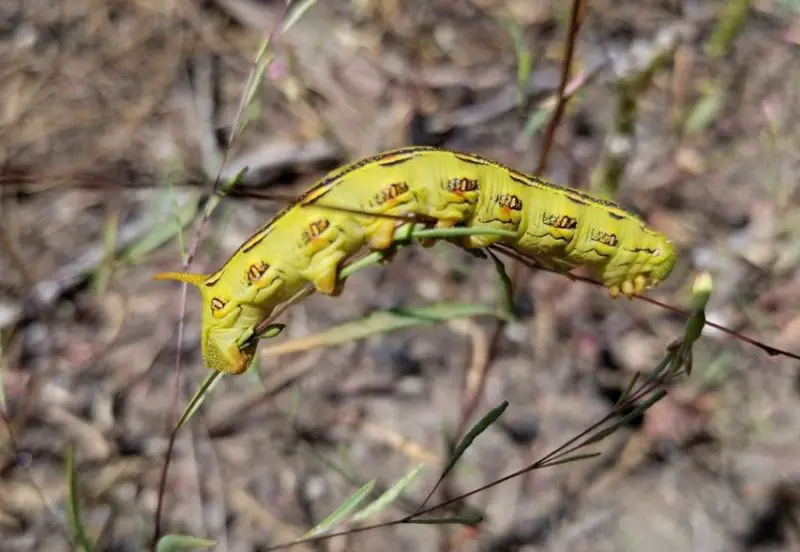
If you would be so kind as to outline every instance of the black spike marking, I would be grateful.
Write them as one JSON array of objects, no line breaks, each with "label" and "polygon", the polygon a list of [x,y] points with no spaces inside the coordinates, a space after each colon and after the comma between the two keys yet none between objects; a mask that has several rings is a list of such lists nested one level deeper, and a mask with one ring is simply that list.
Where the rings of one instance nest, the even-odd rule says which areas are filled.
[{"label": "black spike marking", "polygon": [[222,275],[223,269],[220,269],[220,270],[213,274],[205,281],[204,285],[207,287],[213,287],[220,279]]},{"label": "black spike marking", "polygon": [[[272,224],[278,217],[275,218],[275,219],[262,228],[257,232],[240,247],[240,252],[248,252],[256,246],[270,233],[268,230]],[[285,211],[288,209],[284,209],[279,215]]]},{"label": "black spike marking", "polygon": [[475,165],[491,165],[491,162],[480,157],[465,153],[457,152],[450,152],[458,159],[464,162],[469,163]]},{"label": "black spike marking", "polygon": [[581,205],[588,205],[589,203],[571,196],[570,194],[566,194],[567,199],[573,202],[574,203]]},{"label": "black spike marking", "polygon": [[508,175],[511,180],[520,184],[530,187],[534,186],[534,182],[524,177],[525,176],[510,170]]},{"label": "black spike marking", "polygon": [[399,156],[396,158],[390,158],[383,160],[379,160],[378,164],[383,167],[387,167],[396,166],[407,162],[415,157],[415,154],[412,153],[405,156]]}]

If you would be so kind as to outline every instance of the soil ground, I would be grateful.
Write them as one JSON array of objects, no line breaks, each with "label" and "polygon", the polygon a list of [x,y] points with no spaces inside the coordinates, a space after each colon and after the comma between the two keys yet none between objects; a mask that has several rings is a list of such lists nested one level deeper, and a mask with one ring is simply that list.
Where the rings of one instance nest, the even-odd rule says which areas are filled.
[{"label": "soil ground", "polygon": [[[0,121],[0,322],[5,422],[0,433],[0,551],[70,551],[65,458],[74,447],[84,521],[99,550],[145,550],[152,533],[163,459],[173,418],[206,374],[198,349],[199,300],[189,289],[181,359],[180,402],[175,402],[180,286],[150,280],[154,273],[179,267],[181,244],[158,239],[180,214],[192,216],[220,157],[261,38],[278,23],[283,2],[260,0],[189,2],[63,0],[57,4],[7,0],[0,4],[2,117]],[[715,280],[708,318],[776,346],[800,352],[799,198],[796,174],[800,168],[800,11],[792,0],[752,2],[741,29],[721,56],[708,50],[727,1],[590,1],[577,42],[572,77],[588,77],[563,114],[543,177],[583,189],[611,155],[622,79],[675,39],[648,87],[638,90],[633,145],[615,198],[671,237],[681,252],[673,276],[649,296],[686,308],[695,272],[709,269]],[[648,412],[590,449],[601,457],[535,471],[468,498],[466,504],[487,516],[479,527],[404,525],[296,547],[303,550],[656,551],[800,551],[800,383],[797,364],[708,329],[694,349],[694,371]],[[444,433],[457,425],[495,324],[485,317],[379,334],[344,344],[273,357],[262,351],[260,370],[223,380],[177,439],[165,492],[164,530],[214,539],[219,551],[256,551],[301,537],[369,479],[389,486],[421,461],[426,465],[417,481],[373,522],[413,512],[446,461]],[[515,0],[327,0],[314,6],[274,44],[276,59],[246,116],[250,123],[232,149],[226,174],[249,165],[246,187],[297,194],[330,168],[365,155],[416,141],[482,154],[524,171],[535,170],[545,130],[535,124],[542,105],[558,89],[571,2]],[[446,491],[454,496],[522,468],[590,426],[611,409],[633,375],[651,369],[682,331],[684,319],[641,301],[612,301],[599,289],[542,271],[524,273],[517,321],[504,328],[469,423],[505,399],[510,404],[500,422],[479,436],[449,480]],[[356,273],[338,298],[313,296],[285,313],[284,342],[386,309],[446,301],[497,302],[492,264],[447,245],[401,251],[393,263]],[[282,206],[277,202],[228,200],[209,221],[193,268],[209,273]],[[530,52],[533,67],[517,105],[519,50]]]}]

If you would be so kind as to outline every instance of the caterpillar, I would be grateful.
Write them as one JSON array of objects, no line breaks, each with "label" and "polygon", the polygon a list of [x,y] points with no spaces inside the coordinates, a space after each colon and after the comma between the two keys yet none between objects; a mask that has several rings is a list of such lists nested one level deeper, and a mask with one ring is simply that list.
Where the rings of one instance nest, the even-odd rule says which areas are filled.
[{"label": "caterpillar", "polygon": [[157,274],[154,279],[186,282],[199,288],[202,298],[201,346],[206,365],[213,370],[235,374],[245,372],[255,354],[257,340],[239,349],[236,340],[309,283],[322,294],[335,295],[341,292],[337,273],[344,262],[365,248],[389,252],[398,225],[409,224],[389,215],[430,217],[440,229],[463,225],[471,229],[501,229],[509,232],[504,235],[477,234],[459,238],[461,247],[477,250],[499,242],[562,272],[584,265],[608,290],[613,299],[621,293],[629,297],[657,285],[670,275],[677,255],[671,242],[661,233],[648,227],[636,214],[614,203],[528,175],[477,155],[429,147],[415,146],[389,151],[351,163],[330,172],[243,243],[215,274],[169,272]]}]

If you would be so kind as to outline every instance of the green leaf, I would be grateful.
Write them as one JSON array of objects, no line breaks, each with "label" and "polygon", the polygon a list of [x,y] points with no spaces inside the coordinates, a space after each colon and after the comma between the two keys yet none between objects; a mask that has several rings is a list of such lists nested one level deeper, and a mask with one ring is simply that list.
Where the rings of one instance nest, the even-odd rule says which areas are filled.
[{"label": "green leaf", "polygon": [[369,519],[390,505],[417,477],[424,466],[421,462],[387,490],[378,498],[368,506],[354,515],[352,519],[353,522]]},{"label": "green leaf", "polygon": [[223,374],[222,372],[213,371],[208,374],[198,390],[193,396],[189,402],[175,428],[182,428],[196,412],[216,384],[220,381]]},{"label": "green leaf", "polygon": [[484,305],[467,303],[441,303],[422,307],[396,308],[375,312],[364,318],[342,324],[315,334],[263,348],[264,355],[278,356],[319,347],[330,346],[365,338],[374,334],[417,326],[431,325],[458,318],[487,315],[502,318],[506,316],[494,307]]},{"label": "green leaf", "polygon": [[708,56],[714,59],[729,55],[734,41],[741,31],[743,25],[747,18],[749,11],[750,0],[726,0],[725,7],[720,15],[716,25],[712,34],[705,46],[705,51]]},{"label": "green leaf", "polygon": [[71,444],[67,449],[66,454],[66,473],[68,489],[68,512],[69,524],[73,537],[77,542],[77,546],[84,552],[92,552],[93,546],[87,533],[83,523],[79,499],[79,483],[75,463],[74,448]]},{"label": "green leaf", "polygon": [[102,232],[103,240],[104,255],[102,260],[95,270],[93,281],[93,288],[98,295],[104,294],[112,273],[117,246],[117,239],[119,219],[118,214],[114,211],[105,221]]},{"label": "green leaf", "polygon": [[191,536],[171,534],[160,538],[156,546],[156,552],[177,552],[189,550],[194,550],[202,548],[209,548],[216,545],[215,541]]},{"label": "green leaf", "polygon": [[222,186],[209,200],[206,205],[204,216],[208,219],[218,206],[222,200],[222,199],[226,197],[226,192],[237,186],[242,180],[249,170],[249,167],[243,167],[231,178],[225,182]]},{"label": "green leaf", "polygon": [[712,388],[722,384],[731,373],[733,356],[727,353],[723,353],[707,365],[701,375],[703,387]]},{"label": "green leaf", "polygon": [[640,376],[639,372],[634,374],[632,378],[624,392],[620,396],[616,403],[616,407],[625,401],[626,401],[631,394]]},{"label": "green leaf", "polygon": [[461,457],[472,444],[476,438],[493,424],[504,412],[509,404],[507,400],[490,411],[479,420],[467,433],[454,449],[440,477],[441,481],[453,468]]},{"label": "green leaf", "polygon": [[243,96],[234,122],[232,135],[230,141],[232,142],[241,134],[247,123],[247,119],[243,116],[247,108],[251,103],[262,81],[266,70],[276,57],[276,55],[268,52],[270,38],[268,35],[262,42],[256,58],[255,66],[248,79],[245,91]]},{"label": "green leaf", "polygon": [[544,128],[549,119],[551,113],[554,107],[548,105],[548,106],[538,108],[530,116],[522,133],[527,137],[531,137],[535,135]]},{"label": "green leaf", "polygon": [[503,23],[506,27],[514,43],[517,62],[517,105],[522,105],[524,98],[524,89],[533,67],[533,57],[528,48],[525,40],[524,31],[518,22],[510,18],[503,18]]},{"label": "green leaf", "polygon": [[685,123],[685,129],[688,134],[699,132],[707,129],[712,125],[724,105],[725,99],[725,94],[721,86],[717,85],[711,92],[695,104],[694,108],[688,117]]},{"label": "green leaf", "polygon": [[361,503],[371,492],[375,484],[374,479],[365,484],[344,503],[321,522],[304,535],[304,538],[307,538],[319,535],[329,530],[341,521]]}]

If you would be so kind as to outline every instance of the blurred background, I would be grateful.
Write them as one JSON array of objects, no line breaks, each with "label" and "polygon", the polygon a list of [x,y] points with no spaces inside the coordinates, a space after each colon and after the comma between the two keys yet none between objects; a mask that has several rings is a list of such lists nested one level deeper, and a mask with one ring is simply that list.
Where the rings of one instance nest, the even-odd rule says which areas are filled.
[{"label": "blurred background", "polygon": [[[199,297],[189,289],[183,335],[177,333],[183,303],[180,285],[150,280],[157,271],[177,270],[196,235],[214,177],[229,178],[248,166],[243,188],[295,196],[337,165],[393,147],[420,144],[470,151],[563,184],[613,197],[670,237],[679,249],[678,265],[667,283],[647,295],[686,309],[695,272],[708,269],[715,279],[708,318],[775,346],[800,352],[800,206],[796,174],[800,165],[800,5],[795,1],[590,0],[582,3],[566,91],[570,97],[554,135],[548,131],[562,78],[574,3],[549,0],[330,0],[294,3],[296,21],[280,34],[286,3],[276,0],[67,0],[44,2],[0,1],[0,328],[3,423],[0,427],[0,551],[78,550],[70,503],[79,502],[86,536],[95,550],[146,551],[152,536],[165,454],[176,417],[207,373],[199,351]],[[388,521],[411,513],[427,494],[447,460],[446,435],[462,430],[505,399],[510,403],[501,420],[479,436],[435,498],[454,497],[530,464],[608,414],[635,374],[650,371],[683,331],[684,318],[641,301],[613,301],[600,289],[545,272],[524,271],[519,278],[516,321],[499,327],[494,317],[454,317],[443,324],[373,333],[324,347],[312,340],[289,349],[262,346],[258,366],[238,378],[224,378],[176,439],[165,486],[161,531],[213,539],[219,551],[257,551],[300,538],[370,479],[382,490],[422,463],[425,467],[401,497],[369,521]],[[292,550],[475,551],[800,551],[800,384],[797,361],[775,356],[708,328],[694,350],[694,370],[653,407],[592,448],[601,457],[530,472],[463,501],[486,518],[478,527],[403,525],[297,546]],[[310,297],[280,318],[288,327],[274,343],[288,343],[386,309],[447,302],[498,303],[494,264],[441,244],[401,251],[392,263],[356,273],[339,298]],[[207,221],[192,269],[214,272],[249,235],[286,205],[280,201],[225,199]],[[267,67],[251,101],[241,108],[260,45],[271,32]],[[67,477],[71,453],[77,478]]]}]

